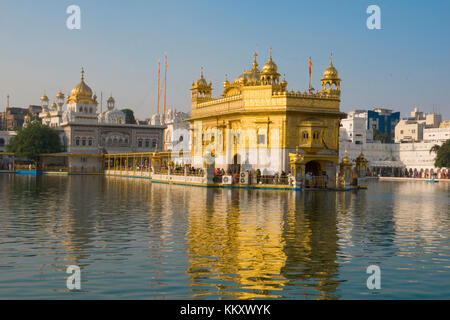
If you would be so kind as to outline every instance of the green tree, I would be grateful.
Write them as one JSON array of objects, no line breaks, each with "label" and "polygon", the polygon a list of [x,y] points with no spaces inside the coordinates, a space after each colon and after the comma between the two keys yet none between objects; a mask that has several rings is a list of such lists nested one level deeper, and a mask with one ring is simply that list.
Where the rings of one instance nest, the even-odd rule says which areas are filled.
[{"label": "green tree", "polygon": [[450,168],[450,140],[449,138],[442,146],[436,145],[431,148],[430,153],[432,152],[436,153],[435,163],[435,167],[440,168]]},{"label": "green tree", "polygon": [[40,154],[51,153],[57,153],[62,152],[62,147],[59,135],[57,131],[36,121],[30,123],[27,127],[19,129],[16,136],[12,138],[7,148],[7,151],[13,153],[18,157],[25,158],[38,162]]},{"label": "green tree", "polygon": [[129,109],[122,109],[121,111],[125,114],[126,118],[126,124],[136,124],[136,120],[135,119],[133,110]]},{"label": "green tree", "polygon": [[374,140],[381,141],[383,143],[388,143],[392,141],[387,133],[383,133],[376,129],[374,129],[373,138]]}]

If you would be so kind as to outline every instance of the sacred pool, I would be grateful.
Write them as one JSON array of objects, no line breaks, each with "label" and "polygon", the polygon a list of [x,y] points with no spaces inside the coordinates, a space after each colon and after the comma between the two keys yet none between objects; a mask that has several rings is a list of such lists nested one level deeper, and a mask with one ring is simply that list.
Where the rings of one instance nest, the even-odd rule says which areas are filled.
[{"label": "sacred pool", "polygon": [[[409,181],[394,182],[370,180],[368,190],[342,191],[295,191],[206,188],[153,183],[149,180],[103,176],[27,176],[0,174],[0,298],[81,299],[392,299],[450,299],[450,184]],[[66,285],[67,266],[78,265],[81,270],[81,290],[69,290]],[[381,271],[381,289],[369,291],[367,267],[377,265]]]}]

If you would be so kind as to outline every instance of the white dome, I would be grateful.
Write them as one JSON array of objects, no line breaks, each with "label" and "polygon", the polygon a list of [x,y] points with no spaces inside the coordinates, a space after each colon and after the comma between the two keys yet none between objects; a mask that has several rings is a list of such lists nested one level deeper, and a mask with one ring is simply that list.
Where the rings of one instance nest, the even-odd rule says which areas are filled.
[{"label": "white dome", "polygon": [[125,124],[125,115],[122,111],[118,110],[109,110],[99,115],[99,122],[103,123],[112,124]]}]

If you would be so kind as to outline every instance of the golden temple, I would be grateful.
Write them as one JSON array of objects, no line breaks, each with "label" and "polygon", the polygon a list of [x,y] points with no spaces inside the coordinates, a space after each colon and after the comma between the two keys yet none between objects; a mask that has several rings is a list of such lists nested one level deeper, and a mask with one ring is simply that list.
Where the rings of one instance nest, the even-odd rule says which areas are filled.
[{"label": "golden temple", "polygon": [[346,116],[340,110],[341,79],[330,57],[330,63],[321,80],[322,88],[316,92],[312,89],[301,91],[288,90],[286,78],[281,79],[271,51],[268,60],[260,71],[255,52],[252,67],[230,83],[227,79],[223,83],[223,92],[221,97],[213,98],[212,93],[212,83],[206,80],[202,71],[200,78],[192,83],[191,106],[191,144],[192,159],[195,166],[206,166],[237,171],[250,171],[258,169],[268,173],[291,172],[301,176],[308,172],[318,175],[324,174],[334,178],[339,161],[339,134],[340,120]]}]

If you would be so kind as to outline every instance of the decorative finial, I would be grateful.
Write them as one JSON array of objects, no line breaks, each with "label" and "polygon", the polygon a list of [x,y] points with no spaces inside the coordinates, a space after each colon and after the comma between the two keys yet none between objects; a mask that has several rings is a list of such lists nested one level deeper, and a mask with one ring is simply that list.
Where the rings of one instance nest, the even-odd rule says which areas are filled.
[{"label": "decorative finial", "polygon": [[269,57],[271,61],[272,58],[272,47],[270,47],[270,54]]},{"label": "decorative finial", "polygon": [[201,67],[201,78],[202,80],[204,76],[203,75],[203,67]]},{"label": "decorative finial", "polygon": [[84,74],[85,72],[83,66],[81,69],[81,80],[84,81]]},{"label": "decorative finial", "polygon": [[332,58],[333,54],[331,51],[330,56],[330,66],[334,65],[332,63]]},{"label": "decorative finial", "polygon": [[228,74],[226,74],[225,77],[225,81],[228,82]]},{"label": "decorative finial", "polygon": [[253,70],[254,70],[256,71],[258,66],[257,59],[258,55],[256,51],[255,52],[253,55],[254,57]]}]

